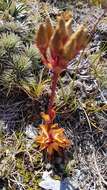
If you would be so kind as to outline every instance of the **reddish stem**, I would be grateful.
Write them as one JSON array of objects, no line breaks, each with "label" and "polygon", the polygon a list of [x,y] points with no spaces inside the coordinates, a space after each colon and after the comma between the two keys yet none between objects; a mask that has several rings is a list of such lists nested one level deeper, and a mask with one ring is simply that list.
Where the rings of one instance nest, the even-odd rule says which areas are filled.
[{"label": "reddish stem", "polygon": [[53,71],[52,81],[51,88],[51,92],[50,99],[48,107],[48,113],[49,115],[52,108],[53,108],[55,95],[57,83],[59,74],[58,74],[54,72]]}]

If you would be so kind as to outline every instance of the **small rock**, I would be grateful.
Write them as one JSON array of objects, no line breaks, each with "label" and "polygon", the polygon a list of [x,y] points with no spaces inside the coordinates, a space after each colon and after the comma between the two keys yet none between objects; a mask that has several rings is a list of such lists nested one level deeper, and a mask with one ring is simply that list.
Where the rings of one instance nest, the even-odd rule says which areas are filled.
[{"label": "small rock", "polygon": [[76,184],[74,188],[74,183],[68,178],[66,178],[63,180],[62,181],[53,179],[52,178],[50,175],[50,172],[45,171],[43,174],[42,180],[43,179],[39,184],[39,186],[47,190],[69,190],[67,189],[72,190],[76,190],[79,188],[76,186],[79,186],[75,183]]},{"label": "small rock", "polygon": [[26,132],[25,133],[27,137],[31,139],[35,138],[36,135],[37,137],[37,133],[36,128],[33,127],[35,126],[29,125],[27,126],[26,127]]},{"label": "small rock", "polygon": [[47,171],[51,170],[52,168],[51,164],[49,163],[47,163],[46,168]]}]

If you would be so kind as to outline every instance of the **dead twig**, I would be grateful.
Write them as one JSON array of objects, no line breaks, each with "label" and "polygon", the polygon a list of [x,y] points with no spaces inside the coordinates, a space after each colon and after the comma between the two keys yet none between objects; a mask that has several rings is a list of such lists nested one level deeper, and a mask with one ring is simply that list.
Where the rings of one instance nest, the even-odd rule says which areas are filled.
[{"label": "dead twig", "polygon": [[93,152],[92,159],[93,157],[94,166],[97,172],[99,178],[99,182],[101,187],[101,190],[103,190],[102,182],[106,187],[107,185],[107,183],[100,172],[100,170],[97,163],[96,158],[95,152]]}]

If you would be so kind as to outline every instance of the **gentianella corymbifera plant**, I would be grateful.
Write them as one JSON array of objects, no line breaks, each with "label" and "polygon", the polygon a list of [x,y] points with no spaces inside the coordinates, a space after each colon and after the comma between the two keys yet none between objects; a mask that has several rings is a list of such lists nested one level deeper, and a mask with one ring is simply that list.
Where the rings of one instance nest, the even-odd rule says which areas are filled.
[{"label": "gentianella corymbifera plant", "polygon": [[69,140],[65,137],[64,133],[64,129],[60,127],[56,122],[54,125],[54,119],[56,115],[54,107],[54,102],[56,90],[57,82],[60,75],[62,71],[66,69],[69,62],[71,60],[76,57],[76,56],[79,52],[85,48],[89,40],[88,31],[83,25],[78,27],[78,28],[74,33],[71,26],[72,22],[72,15],[67,15],[67,12],[63,13],[65,14],[60,15],[60,16],[55,27],[53,27],[49,18],[47,19],[45,23],[41,23],[37,32],[36,37],[36,45],[40,52],[42,61],[44,65],[52,71],[52,75],[51,92],[48,108],[47,113],[42,113],[42,117],[44,121],[42,125],[40,125],[40,135],[36,138],[36,142],[40,145],[40,150],[45,150],[50,155],[52,155],[55,151],[59,152],[61,149],[65,149],[66,148],[71,144]]}]

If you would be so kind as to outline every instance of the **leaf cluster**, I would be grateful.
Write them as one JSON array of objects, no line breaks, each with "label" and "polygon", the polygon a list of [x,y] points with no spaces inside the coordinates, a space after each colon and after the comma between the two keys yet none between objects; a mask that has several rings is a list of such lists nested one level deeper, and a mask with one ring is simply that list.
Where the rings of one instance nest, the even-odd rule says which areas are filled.
[{"label": "leaf cluster", "polygon": [[[39,71],[41,70],[40,61],[40,56],[37,49],[32,45],[33,41],[34,41],[35,31],[35,27],[34,23],[30,21],[30,19],[24,21],[26,22],[23,22],[18,20],[14,21],[16,20],[7,21],[2,18],[1,20],[0,29],[0,71],[1,75],[0,78],[0,83],[8,92],[16,86],[23,89],[24,91],[34,97],[37,95],[39,96],[44,88],[45,83],[41,81],[41,84],[39,81]],[[39,88],[36,87],[38,87],[38,83],[40,84]]]},{"label": "leaf cluster", "polygon": [[15,19],[19,20],[23,20],[27,15],[27,6],[23,3],[17,2],[16,0],[12,1],[14,0],[1,0],[0,3],[0,16],[5,19],[7,20],[11,18],[12,17]]}]

